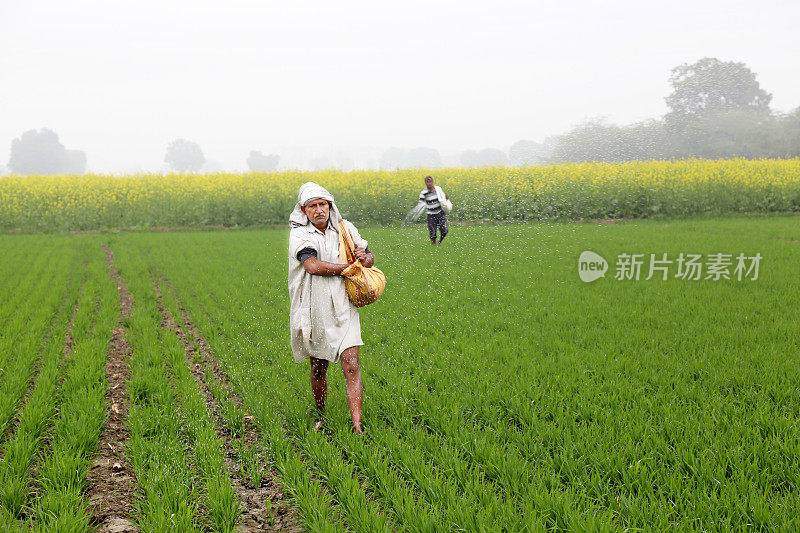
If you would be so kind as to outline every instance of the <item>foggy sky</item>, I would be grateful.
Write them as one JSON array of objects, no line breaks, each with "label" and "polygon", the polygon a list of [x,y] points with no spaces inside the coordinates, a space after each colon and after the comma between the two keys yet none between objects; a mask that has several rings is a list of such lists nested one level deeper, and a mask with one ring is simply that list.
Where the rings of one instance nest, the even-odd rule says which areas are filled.
[{"label": "foggy sky", "polygon": [[0,166],[8,164],[10,142],[28,129],[47,127],[57,132],[66,148],[86,151],[90,171],[112,173],[166,169],[163,159],[167,142],[180,137],[199,142],[207,159],[228,170],[245,169],[249,150],[281,154],[281,168],[312,155],[327,156],[333,164],[341,154],[351,154],[359,165],[378,158],[384,148],[425,146],[439,149],[447,161],[463,149],[499,148],[505,150],[518,139],[541,140],[598,115],[621,125],[665,114],[670,68],[706,57],[745,62],[772,97],[772,110],[787,111],[800,106],[800,70],[798,66],[800,3],[787,1],[568,2],[494,1],[485,2],[235,1],[219,2],[156,0],[122,3],[93,0],[0,0]]}]

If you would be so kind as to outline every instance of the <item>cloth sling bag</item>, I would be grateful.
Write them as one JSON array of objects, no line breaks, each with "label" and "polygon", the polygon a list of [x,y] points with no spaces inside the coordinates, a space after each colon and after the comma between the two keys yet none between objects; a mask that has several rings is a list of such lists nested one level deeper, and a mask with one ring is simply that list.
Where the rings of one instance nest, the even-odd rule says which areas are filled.
[{"label": "cloth sling bag", "polygon": [[443,191],[440,186],[435,186],[435,190],[442,209],[445,214],[449,214],[453,210],[453,206],[452,202],[448,199]]},{"label": "cloth sling bag", "polygon": [[355,260],[355,246],[349,233],[343,221],[339,221],[339,254],[340,260],[345,259],[350,265],[341,274],[345,279],[346,291],[351,302],[357,307],[362,307],[376,301],[383,294],[386,283],[385,275],[380,269],[364,267],[360,260]]}]

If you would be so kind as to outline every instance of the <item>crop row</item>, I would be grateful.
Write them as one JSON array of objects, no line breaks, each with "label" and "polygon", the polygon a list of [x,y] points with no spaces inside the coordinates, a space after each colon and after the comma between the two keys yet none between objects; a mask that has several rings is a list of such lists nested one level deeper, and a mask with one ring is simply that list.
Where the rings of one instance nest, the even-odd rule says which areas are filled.
[{"label": "crop row", "polygon": [[218,531],[232,531],[239,512],[239,502],[235,496],[223,458],[221,442],[216,433],[215,425],[206,408],[206,403],[184,361],[184,351],[175,336],[162,326],[152,273],[136,251],[120,250],[116,257],[117,263],[123,265],[124,277],[134,301],[133,313],[126,325],[131,346],[131,379],[129,385],[130,408],[128,420],[130,439],[128,456],[134,469],[141,494],[138,506],[137,524],[146,531],[180,530],[187,531],[211,529]]},{"label": "crop row", "polygon": [[60,531],[83,531],[88,528],[90,515],[85,494],[89,467],[97,451],[99,437],[106,419],[106,384],[104,372],[109,336],[117,318],[118,303],[116,290],[107,277],[105,263],[95,245],[87,241],[79,251],[82,258],[87,258],[84,268],[86,279],[71,326],[71,345],[62,372],[64,376],[59,388],[56,415],[49,430],[47,445],[35,479],[36,497],[31,506],[30,521],[41,530]]},{"label": "crop row", "polygon": [[315,180],[331,190],[345,216],[355,222],[387,224],[400,222],[417,201],[424,174],[432,174],[453,200],[455,208],[450,217],[455,220],[511,220],[636,218],[750,212],[783,212],[800,210],[800,160],[686,160],[615,163],[568,164],[527,167],[450,168],[433,170],[284,172],[276,173],[107,176],[44,176],[0,177],[0,229],[32,232],[123,228],[284,225],[295,202],[299,184]]},{"label": "crop row", "polygon": [[104,273],[101,255],[90,253],[86,240],[77,242],[61,238],[51,242],[38,241],[36,248],[23,241],[6,241],[12,260],[1,267],[13,266],[24,279],[5,278],[10,282],[4,288],[14,287],[23,291],[24,299],[8,298],[0,313],[16,312],[15,319],[9,318],[2,333],[5,358],[0,386],[3,409],[4,441],[0,450],[0,513],[4,526],[21,525],[23,520],[43,530],[84,531],[89,523],[84,493],[89,463],[96,451],[99,433],[105,417],[103,367],[110,326],[114,316],[113,289]]},{"label": "crop row", "polygon": [[[0,530],[85,531],[99,524],[92,517],[108,495],[94,486],[90,466],[100,460],[97,449],[111,412],[124,408],[127,440],[108,442],[102,446],[122,450],[133,475],[133,513],[116,514],[116,518],[131,520],[144,531],[233,531],[242,511],[240,497],[234,489],[220,431],[240,432],[243,421],[242,411],[225,394],[226,389],[216,382],[209,383],[218,403],[223,406],[227,427],[219,427],[209,412],[208,401],[186,362],[184,349],[173,332],[162,326],[154,272],[134,248],[120,247],[124,279],[113,283],[97,236],[4,237],[6,256],[0,265],[4,281],[0,291],[6,297],[0,310],[5,326],[0,332],[0,404]],[[131,356],[122,364],[131,367],[124,407],[112,404],[107,373],[114,339],[122,331]],[[265,472],[263,447],[258,444],[236,446],[238,468],[256,489],[262,484]],[[319,490],[300,462],[277,462],[285,472],[294,468],[296,485],[294,492],[308,497]],[[134,299],[132,315],[120,317],[120,292],[127,292],[126,283]],[[104,471],[115,478],[118,467],[109,463]],[[324,499],[313,506],[319,512],[328,512]],[[113,480],[106,479],[102,485],[114,488]],[[89,493],[101,498],[90,502]],[[166,298],[168,305],[174,305],[175,299]]]}]

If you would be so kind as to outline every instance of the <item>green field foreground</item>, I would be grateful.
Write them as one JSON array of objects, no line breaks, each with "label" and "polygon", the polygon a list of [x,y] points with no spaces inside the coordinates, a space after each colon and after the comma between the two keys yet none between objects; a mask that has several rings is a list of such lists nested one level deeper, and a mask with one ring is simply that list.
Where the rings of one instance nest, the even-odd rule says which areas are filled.
[{"label": "green field foreground", "polygon": [[[294,364],[288,343],[287,230],[0,236],[3,305],[0,424],[6,424],[0,443],[0,519],[7,525],[78,531],[87,527],[86,477],[102,426],[103,357],[117,313],[116,287],[105,270],[103,243],[109,247],[134,299],[134,314],[123,323],[132,346],[128,457],[135,471],[138,498],[134,520],[149,532],[170,528],[229,531],[240,518],[229,465],[223,461],[223,440],[238,438],[245,412],[252,416],[260,439],[254,450],[242,449],[234,459],[258,485],[265,464],[276,476],[304,528],[312,531],[785,530],[800,528],[800,343],[798,339],[800,230],[797,216],[654,220],[613,224],[549,223],[453,227],[443,246],[431,248],[424,227],[361,227],[388,281],[380,301],[362,309],[365,437],[351,435],[341,371],[330,367],[327,431],[316,434],[308,364]],[[184,360],[184,349],[159,316],[156,283],[163,294],[163,305],[179,319],[183,305],[208,343],[228,383],[208,383],[224,412],[225,438],[219,436]],[[731,254],[730,279],[681,280],[673,263],[667,280],[646,279],[649,254],[674,259],[681,254]],[[578,276],[578,256],[589,249],[610,263],[605,277],[586,284]],[[613,279],[619,254],[646,254],[640,280]],[[738,254],[762,256],[757,279],[736,279],[734,268]],[[63,356],[63,330],[74,320],[72,352]],[[71,416],[83,408],[90,424]],[[87,426],[80,436],[67,429]]]}]

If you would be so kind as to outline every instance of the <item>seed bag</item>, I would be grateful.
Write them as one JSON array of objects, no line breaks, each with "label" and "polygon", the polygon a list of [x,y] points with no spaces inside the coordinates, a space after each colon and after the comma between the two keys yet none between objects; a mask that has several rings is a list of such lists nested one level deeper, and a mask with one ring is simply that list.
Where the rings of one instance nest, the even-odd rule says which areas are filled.
[{"label": "seed bag", "polygon": [[345,259],[350,265],[341,274],[345,279],[346,290],[349,298],[356,307],[361,307],[374,302],[381,296],[385,288],[386,282],[384,273],[379,269],[374,267],[370,268],[364,267],[360,260],[355,260],[355,247],[351,237],[343,221],[339,221],[339,254],[340,260]]}]

